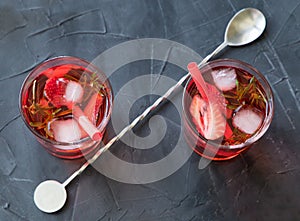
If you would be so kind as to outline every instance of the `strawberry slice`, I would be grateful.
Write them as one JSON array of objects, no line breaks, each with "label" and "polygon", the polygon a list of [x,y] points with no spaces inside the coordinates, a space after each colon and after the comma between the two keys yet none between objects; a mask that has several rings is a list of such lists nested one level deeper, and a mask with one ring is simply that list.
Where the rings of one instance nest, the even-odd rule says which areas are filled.
[{"label": "strawberry slice", "polygon": [[205,82],[199,69],[197,64],[194,62],[188,63],[188,70],[190,71],[192,78],[195,83],[200,95],[196,95],[194,96],[190,106],[190,111],[193,120],[199,132],[207,139],[214,140],[219,138],[223,136],[226,128],[226,120],[223,114],[221,114],[225,112],[225,100],[219,93],[217,89],[213,86]]},{"label": "strawberry slice", "polygon": [[84,109],[84,113],[95,126],[98,118],[100,107],[102,106],[103,102],[103,98],[99,93],[94,93],[88,103]]},{"label": "strawberry slice", "polygon": [[62,78],[52,77],[47,80],[44,89],[44,94],[47,98],[54,106],[58,108],[62,106],[67,104],[67,102],[64,96],[68,82],[69,82],[69,80]]},{"label": "strawberry slice", "polygon": [[[98,117],[100,108],[103,102],[103,97],[98,93],[94,93],[96,94],[93,94],[88,103],[84,109],[83,114],[88,117],[92,124],[96,125],[97,121],[96,123]],[[81,133],[82,138],[86,137],[89,135],[82,129]]]},{"label": "strawberry slice", "polygon": [[199,95],[195,95],[192,100],[189,110],[192,117],[192,119],[199,133],[201,133],[203,136],[203,130],[201,125],[203,125],[203,116],[201,114],[201,109],[206,103]]},{"label": "strawberry slice", "polygon": [[200,95],[195,95],[193,98],[189,109],[192,116],[192,119],[199,133],[203,135],[206,139],[214,140],[219,138],[223,136],[225,131],[226,121],[218,106],[218,104],[210,104],[199,96]]}]

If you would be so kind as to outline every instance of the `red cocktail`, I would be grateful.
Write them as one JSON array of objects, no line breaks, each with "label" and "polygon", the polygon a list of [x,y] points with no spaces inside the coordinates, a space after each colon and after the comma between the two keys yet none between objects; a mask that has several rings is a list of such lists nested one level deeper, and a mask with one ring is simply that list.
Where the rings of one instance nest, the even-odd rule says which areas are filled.
[{"label": "red cocktail", "polygon": [[72,57],[57,57],[49,60],[36,67],[28,76],[25,80],[22,87],[20,97],[20,109],[23,119],[28,127],[33,133],[41,144],[52,154],[59,157],[70,159],[77,158],[89,153],[97,147],[102,138],[111,114],[112,104],[112,93],[110,85],[104,74],[96,67],[81,59]]},{"label": "red cocktail", "polygon": [[199,68],[205,81],[207,92],[211,95],[209,97],[192,78],[187,82],[183,99],[183,108],[184,128],[186,140],[190,147],[194,149],[197,154],[212,160],[224,160],[232,158],[245,150],[265,133],[271,122],[273,115],[273,95],[270,86],[262,74],[248,64],[240,61],[228,59],[223,59],[210,62]]}]

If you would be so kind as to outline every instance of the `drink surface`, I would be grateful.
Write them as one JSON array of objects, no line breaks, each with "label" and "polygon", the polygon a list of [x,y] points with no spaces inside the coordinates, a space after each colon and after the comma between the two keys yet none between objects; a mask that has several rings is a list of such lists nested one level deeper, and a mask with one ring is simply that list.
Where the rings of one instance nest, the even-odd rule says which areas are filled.
[{"label": "drink surface", "polygon": [[[209,101],[202,92],[198,92],[196,85],[192,80],[187,87],[187,90],[191,98],[184,104],[188,118],[193,130],[201,136],[209,140],[213,140],[222,145],[228,145],[230,146],[242,144],[259,130],[267,113],[268,105],[266,98],[267,97],[264,89],[258,80],[251,74],[239,68],[227,66],[219,66],[212,69],[210,73],[203,75],[207,83],[207,87],[213,96],[213,101]],[[216,135],[217,131],[212,129],[214,136],[208,136],[209,129],[218,127],[218,124],[222,124],[224,121],[225,123],[220,135]],[[221,112],[220,117],[212,119],[211,114],[217,115],[219,112]],[[209,106],[213,103],[218,103],[211,106]]]},{"label": "drink surface", "polygon": [[107,90],[96,74],[91,72],[87,69],[78,65],[70,64],[55,66],[42,71],[30,84],[22,101],[22,108],[25,113],[25,119],[36,132],[42,136],[51,140],[62,142],[76,142],[88,136],[86,132],[81,127],[77,122],[74,116],[74,106],[79,107],[88,118],[95,126],[99,126],[104,117],[108,102]]}]

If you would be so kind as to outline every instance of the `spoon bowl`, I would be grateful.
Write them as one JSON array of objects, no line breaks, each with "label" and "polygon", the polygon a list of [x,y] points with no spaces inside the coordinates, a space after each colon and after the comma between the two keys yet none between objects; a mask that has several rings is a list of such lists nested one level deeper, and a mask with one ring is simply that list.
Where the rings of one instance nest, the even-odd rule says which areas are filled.
[{"label": "spoon bowl", "polygon": [[266,26],[266,19],[264,15],[259,10],[252,8],[248,8],[240,10],[231,20],[230,20],[226,29],[225,34],[224,41],[230,46],[239,46],[247,44],[253,41],[259,37],[263,32]]},{"label": "spoon bowl", "polygon": [[263,32],[266,26],[266,19],[262,12],[257,9],[253,8],[246,8],[239,11],[232,17],[227,26],[226,29],[223,43],[218,46],[212,53],[206,56],[198,66],[200,66],[205,63],[227,46],[240,46],[248,44],[252,42],[258,38]]}]

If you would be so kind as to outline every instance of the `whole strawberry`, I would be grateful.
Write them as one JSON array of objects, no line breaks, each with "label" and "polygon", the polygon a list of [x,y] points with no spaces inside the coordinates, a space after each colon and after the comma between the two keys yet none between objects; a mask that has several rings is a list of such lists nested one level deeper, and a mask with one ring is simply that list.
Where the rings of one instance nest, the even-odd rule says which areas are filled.
[{"label": "whole strawberry", "polygon": [[74,81],[69,80],[62,77],[52,77],[47,80],[44,89],[44,94],[47,99],[56,107],[58,108],[62,106],[66,106],[69,108],[71,108],[73,104],[78,103],[81,101],[84,92],[82,86],[78,83]]},{"label": "whole strawberry", "polygon": [[56,107],[58,108],[64,105],[67,105],[67,102],[64,96],[69,80],[62,78],[52,77],[47,80],[45,85],[44,92],[45,97]]}]

